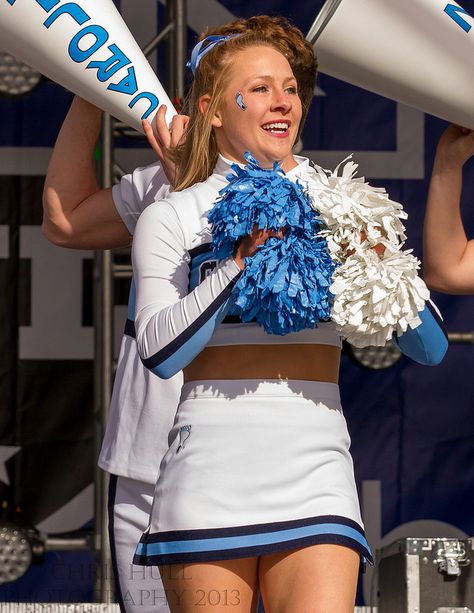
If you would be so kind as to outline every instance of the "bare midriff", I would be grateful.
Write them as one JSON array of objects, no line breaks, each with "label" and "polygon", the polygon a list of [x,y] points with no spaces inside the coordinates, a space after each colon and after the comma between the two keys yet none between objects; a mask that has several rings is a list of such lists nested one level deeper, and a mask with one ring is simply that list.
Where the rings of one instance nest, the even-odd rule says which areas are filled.
[{"label": "bare midriff", "polygon": [[340,351],[338,347],[327,345],[281,344],[271,345],[245,345],[206,347],[184,370],[184,382],[200,380],[225,379],[288,379],[318,381],[337,383],[339,373]]}]

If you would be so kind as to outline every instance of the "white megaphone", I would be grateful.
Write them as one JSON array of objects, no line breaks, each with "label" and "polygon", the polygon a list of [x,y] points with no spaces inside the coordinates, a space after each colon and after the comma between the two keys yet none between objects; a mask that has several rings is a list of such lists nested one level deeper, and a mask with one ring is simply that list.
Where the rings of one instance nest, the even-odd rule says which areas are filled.
[{"label": "white megaphone", "polygon": [[0,47],[46,76],[99,107],[141,132],[141,119],[152,119],[160,104],[166,104],[168,123],[176,112],[165,91],[111,0],[79,0],[72,2],[57,0],[0,0]]},{"label": "white megaphone", "polygon": [[474,129],[474,19],[458,3],[439,0],[327,0],[315,20],[307,37],[314,45],[321,71],[345,81],[424,111],[467,128]]}]

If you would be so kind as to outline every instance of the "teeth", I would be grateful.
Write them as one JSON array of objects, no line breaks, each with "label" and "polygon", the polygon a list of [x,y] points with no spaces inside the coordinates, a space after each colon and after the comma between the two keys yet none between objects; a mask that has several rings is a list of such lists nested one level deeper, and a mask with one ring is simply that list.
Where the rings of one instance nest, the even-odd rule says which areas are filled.
[{"label": "teeth", "polygon": [[275,129],[282,130],[287,130],[288,128],[288,124],[283,122],[273,122],[275,123],[266,124],[262,127],[266,130],[271,130]]}]

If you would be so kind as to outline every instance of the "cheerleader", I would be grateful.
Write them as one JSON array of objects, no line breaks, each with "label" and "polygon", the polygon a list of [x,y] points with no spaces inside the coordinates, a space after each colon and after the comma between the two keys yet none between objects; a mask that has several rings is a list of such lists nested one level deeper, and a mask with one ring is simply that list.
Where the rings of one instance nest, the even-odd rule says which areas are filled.
[{"label": "cheerleader", "polygon": [[[190,117],[186,142],[178,148],[176,188],[167,198],[148,207],[138,221],[133,244],[137,347],[146,368],[165,379],[184,369],[184,383],[167,450],[160,467],[150,522],[136,551],[135,564],[159,565],[171,611],[215,610],[216,606],[231,606],[235,612],[254,611],[260,589],[267,613],[290,611],[352,613],[360,564],[373,561],[364,533],[349,450],[350,441],[339,397],[338,382],[342,318],[331,312],[331,287],[340,296],[331,276],[339,267],[343,272],[338,285],[345,284],[345,262],[351,258],[358,273],[374,254],[383,264],[373,264],[377,275],[385,274],[385,261],[376,252],[390,250],[386,259],[403,261],[397,278],[406,280],[403,298],[398,297],[397,286],[381,288],[387,311],[371,318],[366,334],[377,340],[395,332],[401,347],[427,364],[441,360],[447,341],[430,309],[425,308],[426,288],[413,274],[417,266],[392,243],[402,214],[395,206],[394,223],[382,221],[354,231],[352,213],[343,233],[331,227],[331,211],[318,211],[317,193],[326,204],[328,194],[338,194],[338,177],[326,175],[292,152],[304,116],[296,77],[274,38],[252,33],[205,38],[195,47],[190,61],[194,76],[188,109]],[[304,278],[289,264],[291,288],[278,296],[287,311],[267,310],[267,298],[277,285],[288,285],[288,275],[267,276],[280,265],[267,246],[281,253],[281,245],[298,248],[296,236],[300,236],[317,273]],[[291,216],[283,205],[278,215],[273,204],[284,192],[296,203]],[[249,227],[247,207],[231,208],[243,200],[258,208],[260,221]],[[216,239],[216,228],[227,225],[235,243]],[[355,320],[346,321],[354,338],[363,337],[363,325],[354,333]],[[267,278],[253,270],[266,257]],[[305,298],[312,294],[312,309],[305,309]],[[341,182],[353,185],[352,177],[343,174]],[[299,296],[296,316],[291,296]],[[387,315],[399,317],[387,328]]]}]

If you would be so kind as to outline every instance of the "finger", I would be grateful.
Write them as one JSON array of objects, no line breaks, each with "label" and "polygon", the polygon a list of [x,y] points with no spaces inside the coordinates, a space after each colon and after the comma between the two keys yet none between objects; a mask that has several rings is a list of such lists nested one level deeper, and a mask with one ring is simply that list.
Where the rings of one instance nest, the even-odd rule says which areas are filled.
[{"label": "finger", "polygon": [[281,228],[278,230],[274,230],[270,229],[264,231],[264,238],[267,239],[271,237],[274,237],[282,239],[284,236],[286,230],[285,228]]},{"label": "finger", "polygon": [[159,158],[161,160],[163,155],[162,152],[162,148],[155,135],[155,133],[150,123],[146,120],[142,120],[142,126],[144,130],[145,135],[150,145]]},{"label": "finger", "polygon": [[464,134],[468,134],[473,131],[471,130],[470,129],[465,127],[458,124],[452,124],[452,126],[462,133]]},{"label": "finger", "polygon": [[175,115],[172,119],[170,127],[171,134],[170,145],[171,148],[174,148],[179,145],[183,138],[187,125],[189,121],[189,116]]},{"label": "finger", "polygon": [[386,249],[385,245],[381,243],[377,243],[373,248],[373,249],[377,255],[381,255],[380,256],[384,254]]},{"label": "finger", "polygon": [[183,123],[183,127],[184,133],[187,129],[190,121],[190,117],[186,115],[180,115],[181,119],[182,118]]},{"label": "finger", "polygon": [[465,136],[468,149],[471,153],[471,155],[474,154],[474,130],[472,130]]},{"label": "finger", "polygon": [[252,228],[249,237],[252,241],[256,241],[262,238],[264,234],[265,230],[264,229],[260,229],[256,223]]},{"label": "finger", "polygon": [[166,148],[170,147],[170,142],[171,138],[170,131],[166,123],[166,112],[167,108],[166,105],[161,105],[155,117],[155,128],[156,134],[159,140],[161,145]]}]

